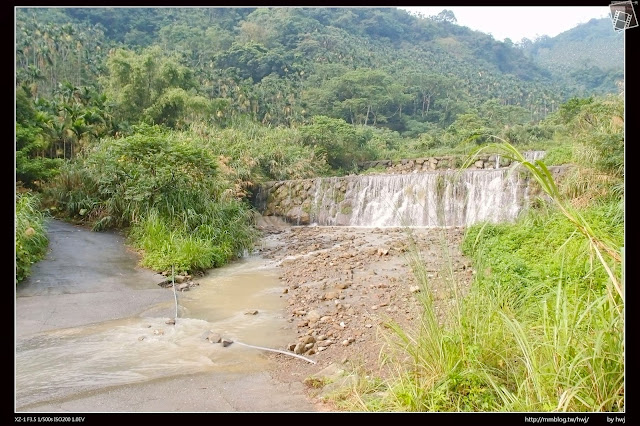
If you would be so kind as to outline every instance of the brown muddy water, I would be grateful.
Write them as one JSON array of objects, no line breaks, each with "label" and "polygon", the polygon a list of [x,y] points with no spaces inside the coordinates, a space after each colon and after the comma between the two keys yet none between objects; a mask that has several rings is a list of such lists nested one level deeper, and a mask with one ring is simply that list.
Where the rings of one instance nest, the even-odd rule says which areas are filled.
[{"label": "brown muddy water", "polygon": [[[212,331],[235,342],[281,350],[295,338],[295,332],[286,328],[282,314],[285,303],[275,266],[259,256],[251,256],[224,267],[209,271],[204,277],[194,280],[200,284],[189,291],[173,293],[171,288],[167,289],[167,302],[151,307],[137,316],[78,327],[53,330],[24,337],[16,342],[15,361],[16,399],[21,406],[108,387],[142,382],[179,375],[213,371],[224,372],[256,371],[265,368],[269,362],[263,351],[237,344],[226,346],[211,343],[204,338]],[[175,325],[165,324],[170,317],[162,316],[169,312],[175,314],[176,298],[178,315]]]}]

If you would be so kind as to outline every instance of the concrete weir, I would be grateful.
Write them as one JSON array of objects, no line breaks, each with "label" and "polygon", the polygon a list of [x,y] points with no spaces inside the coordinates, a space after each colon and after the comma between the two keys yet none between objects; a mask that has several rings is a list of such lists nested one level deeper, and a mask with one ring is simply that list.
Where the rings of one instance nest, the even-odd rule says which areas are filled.
[{"label": "concrete weir", "polygon": [[[531,200],[541,195],[539,188],[529,172],[523,167],[473,170],[448,170],[395,174],[363,175],[268,182],[257,189],[254,196],[254,205],[264,217],[276,216],[296,225],[395,227],[408,226],[433,227],[467,226],[480,222],[511,222],[530,205]],[[549,168],[557,176],[562,172],[562,167]]]}]

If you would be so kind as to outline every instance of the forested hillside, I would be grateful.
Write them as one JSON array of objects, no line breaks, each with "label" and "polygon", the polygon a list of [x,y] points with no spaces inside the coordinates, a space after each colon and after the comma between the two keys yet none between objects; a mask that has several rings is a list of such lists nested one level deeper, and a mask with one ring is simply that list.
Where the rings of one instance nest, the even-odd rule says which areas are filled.
[{"label": "forested hillside", "polygon": [[611,93],[618,90],[618,84],[624,77],[624,32],[614,32],[610,18],[593,19],[586,23],[579,25],[552,38],[543,36],[533,41],[524,39],[521,46],[526,56],[544,69],[549,71],[555,78],[574,88],[574,95],[587,95],[597,93]]},{"label": "forested hillside", "polygon": [[[107,74],[139,93],[129,72],[140,66],[154,72],[167,67],[184,67],[185,72],[165,82],[213,102],[216,120],[223,122],[236,114],[245,114],[262,123],[276,125],[303,124],[318,114],[343,119],[349,123],[378,126],[414,136],[434,127],[445,128],[453,123],[458,115],[491,100],[502,106],[517,106],[524,109],[523,120],[538,120],[556,109],[559,104],[586,87],[585,76],[576,74],[573,86],[555,72],[547,39],[522,48],[494,40],[491,36],[456,25],[451,16],[418,17],[394,8],[101,8],[64,8],[60,9],[17,9],[17,77],[19,85],[30,85],[33,94],[49,97],[66,81],[75,86],[91,86],[101,91],[120,89],[106,80]],[[128,93],[120,93],[119,103],[135,104],[142,110],[153,106],[154,92],[146,99],[133,100]],[[611,37],[600,37],[600,43],[611,42]]]}]

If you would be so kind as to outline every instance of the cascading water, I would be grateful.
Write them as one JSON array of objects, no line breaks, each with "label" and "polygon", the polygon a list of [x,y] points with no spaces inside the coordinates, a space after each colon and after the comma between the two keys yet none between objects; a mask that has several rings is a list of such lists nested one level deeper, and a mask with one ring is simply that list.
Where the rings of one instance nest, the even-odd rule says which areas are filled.
[{"label": "cascading water", "polygon": [[429,227],[452,226],[466,226],[483,221],[498,222],[513,221],[528,202],[528,177],[516,170],[503,168],[496,170],[443,171],[388,175],[351,176],[340,178],[318,178],[309,180],[282,182],[264,189],[258,196],[256,202],[258,209],[265,213],[284,217],[293,224],[313,224],[325,226],[361,226],[384,227],[413,226]]},{"label": "cascading water", "polygon": [[390,176],[371,176],[358,182],[350,189],[356,193],[356,201],[349,223],[353,226],[462,226],[485,220],[494,221],[508,221],[514,219],[521,208],[524,199],[522,195],[523,182],[515,174],[508,175],[503,171],[470,171],[460,174],[456,172],[430,173]]},{"label": "cascading water", "polygon": [[527,151],[522,154],[525,159],[526,160],[530,162],[543,158],[546,152],[544,151]]}]

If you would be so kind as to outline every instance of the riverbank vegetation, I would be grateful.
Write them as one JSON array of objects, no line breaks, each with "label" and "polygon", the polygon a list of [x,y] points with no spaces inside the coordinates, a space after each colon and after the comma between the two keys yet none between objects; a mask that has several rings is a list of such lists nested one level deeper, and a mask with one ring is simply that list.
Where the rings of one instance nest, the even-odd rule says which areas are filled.
[{"label": "riverbank vegetation", "polygon": [[46,216],[41,209],[39,195],[29,192],[17,192],[15,206],[15,284],[29,276],[31,270],[31,266],[43,258],[46,252],[48,244],[48,239],[45,227],[45,220]]},{"label": "riverbank vegetation", "polygon": [[[478,224],[468,228],[463,245],[463,252],[472,258],[476,274],[470,293],[463,297],[451,279],[451,292],[454,296],[451,318],[445,323],[438,322],[433,308],[425,259],[414,251],[409,260],[422,287],[423,317],[415,329],[407,330],[389,323],[390,362],[402,365],[390,381],[363,380],[350,391],[338,396],[347,409],[381,411],[621,412],[625,411],[624,314],[624,144],[621,102],[586,100],[566,103],[552,120],[567,126],[559,137],[571,137],[571,174],[556,183],[543,161],[526,162],[511,144],[502,142],[492,147],[519,161],[532,172],[546,196],[514,224]],[[443,251],[446,256],[447,236],[442,230]],[[443,270],[442,274],[453,277],[452,271]]]}]

